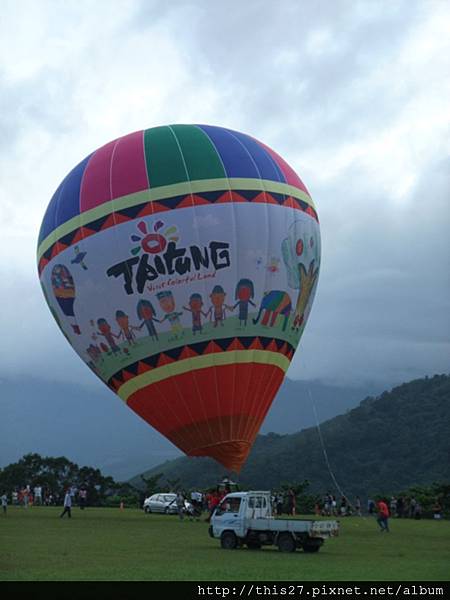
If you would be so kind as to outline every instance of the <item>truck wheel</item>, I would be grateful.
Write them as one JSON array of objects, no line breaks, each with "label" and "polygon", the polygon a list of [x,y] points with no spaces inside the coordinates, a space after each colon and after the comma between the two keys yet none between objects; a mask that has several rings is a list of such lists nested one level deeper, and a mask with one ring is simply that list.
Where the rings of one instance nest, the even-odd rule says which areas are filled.
[{"label": "truck wheel", "polygon": [[286,532],[287,533],[281,533],[278,537],[278,541],[277,541],[279,552],[294,552],[296,548],[296,544],[291,534]]},{"label": "truck wheel", "polygon": [[226,531],[222,533],[221,538],[221,547],[224,549],[228,550],[235,549],[237,546],[237,538],[233,531]]}]

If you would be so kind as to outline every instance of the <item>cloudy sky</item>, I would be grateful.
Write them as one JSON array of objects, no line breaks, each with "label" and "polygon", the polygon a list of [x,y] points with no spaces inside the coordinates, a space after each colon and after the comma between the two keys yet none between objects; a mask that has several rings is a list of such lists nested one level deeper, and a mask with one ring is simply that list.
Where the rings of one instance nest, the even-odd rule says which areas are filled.
[{"label": "cloudy sky", "polygon": [[2,0],[0,15],[0,215],[1,348],[0,377],[38,375],[100,385],[72,351],[54,323],[41,294],[35,266],[36,241],[43,214],[56,187],[71,168],[94,149],[115,138],[135,130],[170,123],[207,123],[229,127],[251,134],[275,149],[294,167],[308,186],[318,209],[323,240],[322,272],[310,322],[289,372],[291,379],[319,379],[336,383],[384,382],[393,384],[416,377],[449,371],[450,343],[450,209],[449,205],[450,5],[446,0],[323,1],[289,0],[171,1],[153,0]]}]

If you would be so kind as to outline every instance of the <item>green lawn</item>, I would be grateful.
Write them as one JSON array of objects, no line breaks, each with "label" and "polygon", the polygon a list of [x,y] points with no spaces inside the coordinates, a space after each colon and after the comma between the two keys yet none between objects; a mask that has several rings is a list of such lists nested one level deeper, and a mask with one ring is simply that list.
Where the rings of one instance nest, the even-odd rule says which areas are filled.
[{"label": "green lawn", "polygon": [[218,541],[209,538],[205,522],[179,521],[177,516],[145,515],[142,511],[131,509],[74,509],[72,519],[59,519],[60,508],[34,507],[30,509],[9,507],[7,516],[0,515],[0,580],[190,580],[219,581],[234,580],[269,581],[299,581],[424,580],[433,581],[450,579],[450,521],[391,520],[391,534],[380,534],[374,518],[342,518],[340,537],[327,541],[318,554],[305,554],[300,551],[284,555],[272,546],[259,551],[239,550],[223,551]]}]

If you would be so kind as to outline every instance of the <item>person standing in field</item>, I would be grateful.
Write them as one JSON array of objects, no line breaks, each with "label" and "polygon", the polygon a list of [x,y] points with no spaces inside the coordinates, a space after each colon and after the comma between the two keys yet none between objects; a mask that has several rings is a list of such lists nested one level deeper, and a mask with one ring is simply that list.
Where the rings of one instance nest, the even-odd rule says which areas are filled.
[{"label": "person standing in field", "polygon": [[383,498],[377,503],[378,514],[377,521],[380,527],[380,532],[389,532],[389,526],[388,522],[389,516],[389,510],[387,504]]},{"label": "person standing in field", "polygon": [[184,494],[180,491],[178,491],[176,499],[176,504],[180,520],[183,520],[184,516],[185,508],[185,499]]},{"label": "person standing in field", "polygon": [[197,492],[195,490],[191,492],[191,503],[193,507],[194,517],[195,517],[197,521],[201,515],[202,511],[203,503],[203,496],[201,492]]},{"label": "person standing in field", "polygon": [[390,502],[390,513],[393,518],[397,513],[397,499],[393,496],[392,495]]},{"label": "person standing in field", "polygon": [[296,496],[294,491],[291,487],[288,492],[288,514],[292,516],[296,516]]},{"label": "person standing in field", "polygon": [[219,504],[221,499],[220,497],[219,490],[217,489],[211,491],[208,497],[208,508],[209,514],[207,518],[205,520],[206,522],[210,522],[210,520],[216,508]]},{"label": "person standing in field", "polygon": [[3,513],[6,517],[7,511],[8,499],[6,493],[3,493],[2,497],[1,495],[1,502]]},{"label": "person standing in field", "polygon": [[278,516],[282,516],[283,511],[284,497],[282,493],[280,492],[278,492],[276,496],[276,506],[277,514]]},{"label": "person standing in field", "polygon": [[335,496],[333,494],[330,498],[331,512],[330,514],[334,516],[337,516],[338,512],[337,511],[337,501]]},{"label": "person standing in field", "polygon": [[84,509],[87,505],[87,491],[85,488],[81,488],[79,492],[79,505],[81,510],[85,510]]},{"label": "person standing in field", "polygon": [[361,501],[360,497],[358,495],[356,498],[355,505],[356,515],[358,516],[362,516]]},{"label": "person standing in field", "polygon": [[22,490],[22,495],[24,508],[26,508],[27,509],[29,505],[29,485]]},{"label": "person standing in field", "polygon": [[70,488],[68,488],[65,495],[64,500],[64,509],[59,518],[63,518],[66,513],[70,519],[71,517],[72,497],[70,492]]},{"label": "person standing in field", "polygon": [[42,489],[41,485],[36,485],[34,488],[34,501],[36,505],[42,505]]}]

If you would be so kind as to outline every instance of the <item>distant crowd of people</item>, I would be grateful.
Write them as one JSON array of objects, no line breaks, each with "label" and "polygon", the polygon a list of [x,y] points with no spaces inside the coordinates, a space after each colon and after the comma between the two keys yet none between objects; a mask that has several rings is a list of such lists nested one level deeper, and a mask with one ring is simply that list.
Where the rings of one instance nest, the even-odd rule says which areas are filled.
[{"label": "distant crowd of people", "polygon": [[272,501],[273,513],[279,516],[286,514],[290,516],[295,516],[297,511],[297,498],[294,490],[291,487],[287,492],[283,491],[276,491],[272,496]]},{"label": "distant crowd of people", "polygon": [[[189,493],[182,491],[177,491],[176,503],[180,520],[186,516],[192,519],[194,518],[198,519],[204,511],[207,515],[205,521],[209,522],[213,513],[228,493],[232,491],[231,485],[221,484],[204,492],[198,491],[193,491]],[[296,516],[296,495],[293,489],[290,489],[286,492],[278,491],[271,495],[273,514],[280,516],[284,514]]]},{"label": "distant crowd of people", "polygon": [[[10,499],[5,492],[0,497],[2,511],[6,516],[8,504],[28,508],[34,505],[43,506],[63,506],[62,518],[67,514],[70,519],[72,506],[76,504],[83,510],[87,505],[87,491],[85,487],[78,489],[73,486],[67,487],[63,494],[55,493],[50,490],[43,490],[42,486],[36,485],[32,490],[30,485],[26,485],[11,492]],[[225,496],[232,491],[229,483],[223,483],[205,492],[195,490],[188,493],[181,490],[177,492],[175,502],[180,521],[186,517],[192,520],[199,520],[203,512],[207,513],[206,521],[210,521],[212,515]],[[389,532],[389,517],[400,518],[421,519],[423,510],[420,502],[413,496],[391,496],[390,499],[383,498],[376,501],[369,497],[367,503],[367,515],[376,517],[381,532]],[[339,499],[328,491],[315,506],[315,512],[317,516],[333,517],[363,516],[362,502],[358,495],[352,503],[344,494]],[[279,516],[286,514],[290,516],[295,516],[297,511],[295,491],[291,488],[286,491],[282,490],[276,491],[271,496],[273,514]],[[442,508],[436,499],[433,509],[434,519],[442,519]]]},{"label": "distant crowd of people", "polygon": [[[400,518],[404,518],[421,519],[423,510],[419,501],[414,497],[406,497],[400,496],[397,498],[393,496],[389,499],[384,499],[384,501],[388,507],[389,511],[391,517]],[[368,499],[368,514],[374,514],[376,510],[376,504],[372,499]],[[435,518],[440,518],[441,507],[436,505],[434,508]]]},{"label": "distant crowd of people", "polygon": [[[362,516],[364,512],[362,506],[361,498],[358,495],[353,502],[350,502],[346,496],[342,495],[339,499],[334,495],[327,492],[324,496],[322,501],[316,504],[315,511],[317,515],[328,516]],[[421,519],[423,511],[421,504],[415,497],[392,496],[383,500],[389,512],[389,517]],[[367,515],[376,515],[379,511],[378,502],[369,497],[367,504]],[[433,508],[435,519],[441,519],[442,508],[437,500]]]},{"label": "distant crowd of people", "polygon": [[70,497],[70,507],[77,502],[80,508],[83,509],[87,506],[87,489],[83,487],[79,489],[73,486],[67,488],[62,494],[45,489],[39,485],[32,487],[29,485],[25,485],[12,491],[10,497],[5,491],[0,497],[3,513],[6,514],[8,505],[21,506],[27,509],[33,506],[57,506],[62,504],[64,507],[69,502],[68,497]]},{"label": "distant crowd of people", "polygon": [[[369,497],[367,503],[367,515],[376,517],[381,532],[389,532],[389,518],[400,518],[421,519],[423,511],[420,502],[413,496],[409,497],[399,496],[400,497],[391,496],[390,499],[382,498],[376,501]],[[315,511],[317,515],[326,516],[363,516],[362,504],[359,495],[352,504],[343,494],[338,502],[335,496],[327,492],[324,497],[321,503],[316,504]],[[433,515],[434,519],[442,519],[442,507],[437,499],[433,507]]]},{"label": "distant crowd of people", "polygon": [[342,495],[339,501],[335,496],[327,492],[324,496],[322,502],[316,503],[315,511],[317,515],[328,516],[362,516],[362,506],[360,497],[357,496],[353,505],[346,496]]},{"label": "distant crowd of people", "polygon": [[175,502],[177,507],[177,512],[181,521],[186,516],[192,520],[194,519],[199,520],[203,512],[207,512],[208,516],[205,520],[209,522],[214,511],[223,499],[232,490],[228,485],[212,488],[205,492],[197,491],[193,491],[188,494],[184,491],[178,490]]}]

